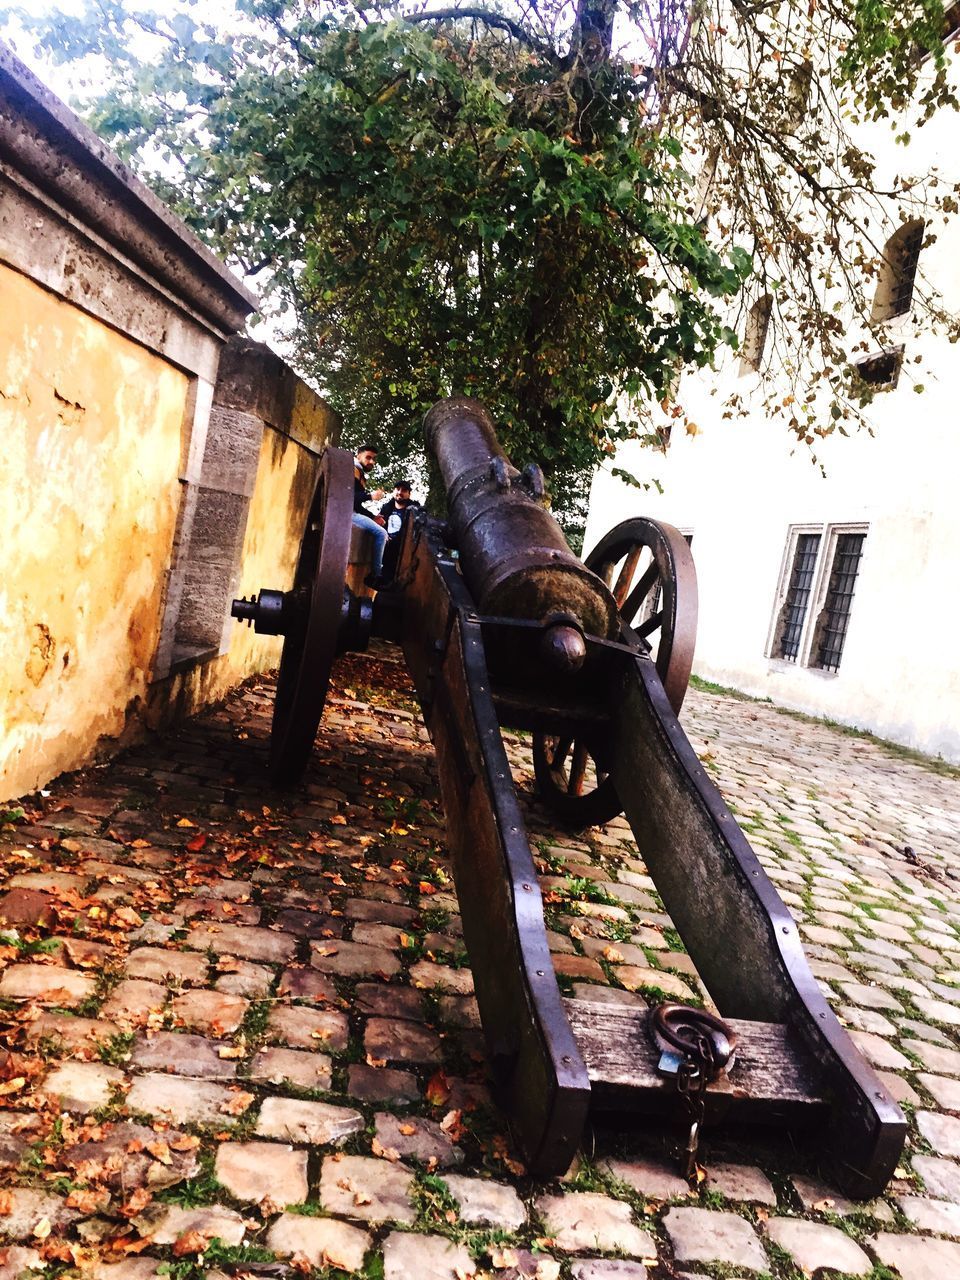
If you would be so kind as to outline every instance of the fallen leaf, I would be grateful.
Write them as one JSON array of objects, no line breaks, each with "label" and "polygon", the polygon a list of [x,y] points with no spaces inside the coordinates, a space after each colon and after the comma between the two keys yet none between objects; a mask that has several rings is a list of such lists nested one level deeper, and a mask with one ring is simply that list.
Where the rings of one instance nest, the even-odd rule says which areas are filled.
[{"label": "fallen leaf", "polygon": [[200,1144],[200,1139],[193,1135],[184,1134],[175,1139],[171,1139],[169,1143],[171,1149],[177,1151],[187,1151],[196,1149]]},{"label": "fallen leaf", "polygon": [[173,1245],[172,1250],[174,1256],[179,1257],[191,1254],[202,1254],[208,1248],[209,1238],[197,1230],[190,1230],[177,1238]]},{"label": "fallen leaf", "polygon": [[508,1248],[497,1248],[495,1247],[490,1250],[491,1265],[496,1269],[500,1270],[515,1267],[519,1265],[519,1255],[515,1250]]},{"label": "fallen leaf", "polygon": [[465,1129],[462,1123],[462,1111],[458,1109],[447,1112],[440,1124],[441,1130],[455,1142],[460,1140],[465,1133]]},{"label": "fallen leaf", "polygon": [[110,1193],[105,1189],[75,1189],[69,1193],[65,1200],[66,1208],[76,1209],[86,1215],[95,1213],[109,1205],[110,1199]]},{"label": "fallen leaf", "polygon": [[33,1237],[39,1240],[44,1240],[50,1235],[52,1228],[52,1224],[49,1218],[43,1216],[34,1227],[32,1233]]},{"label": "fallen leaf", "polygon": [[176,826],[180,828],[194,828],[196,824],[186,817],[178,819]]},{"label": "fallen leaf", "polygon": [[135,927],[141,925],[143,921],[142,917],[130,907],[120,907],[113,913],[112,918],[113,922],[117,922]]},{"label": "fallen leaf", "polygon": [[426,1087],[426,1099],[432,1106],[442,1106],[446,1104],[450,1096],[451,1090],[449,1079],[443,1070],[438,1070],[431,1078]]},{"label": "fallen leaf", "polygon": [[204,833],[200,833],[194,837],[186,844],[185,849],[189,852],[196,853],[201,851],[207,843],[208,836]]},{"label": "fallen leaf", "polygon": [[232,1093],[230,1097],[222,1103],[219,1109],[222,1113],[233,1115],[239,1115],[246,1111],[256,1097],[251,1093],[239,1090]]},{"label": "fallen leaf", "polygon": [[163,1165],[170,1165],[172,1160],[169,1147],[166,1141],[162,1140],[146,1143],[146,1148],[147,1152]]},{"label": "fallen leaf", "polygon": [[123,1205],[121,1209],[121,1214],[126,1217],[134,1217],[143,1211],[152,1200],[154,1193],[145,1187],[141,1187],[134,1190]]},{"label": "fallen leaf", "polygon": [[411,1136],[417,1132],[415,1125],[409,1124],[401,1124],[399,1127],[399,1132],[404,1136]]},{"label": "fallen leaf", "polygon": [[27,1084],[26,1077],[22,1076],[18,1076],[10,1080],[8,1080],[0,1084],[0,1095],[8,1095],[19,1091]]},{"label": "fallen leaf", "polygon": [[387,1058],[378,1058],[367,1052],[366,1058],[366,1062],[368,1066],[379,1069],[385,1067],[387,1062]]},{"label": "fallen leaf", "polygon": [[374,1156],[379,1156],[391,1162],[397,1162],[400,1158],[400,1154],[397,1149],[390,1147],[384,1147],[376,1137],[374,1137],[371,1144],[371,1150]]}]

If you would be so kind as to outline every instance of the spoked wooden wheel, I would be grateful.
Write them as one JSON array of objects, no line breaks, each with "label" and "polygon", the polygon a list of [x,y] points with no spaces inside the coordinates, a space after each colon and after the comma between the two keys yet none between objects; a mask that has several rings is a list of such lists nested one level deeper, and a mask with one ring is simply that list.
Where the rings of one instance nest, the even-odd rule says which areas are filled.
[{"label": "spoked wooden wheel", "polygon": [[[695,645],[698,605],[696,575],[690,549],[684,537],[672,526],[642,517],[624,521],[606,535],[585,560],[585,564],[606,582],[616,601],[622,623],[649,649],[673,712],[679,715],[689,680]],[[623,810],[614,787],[590,745],[572,735],[537,735],[533,744],[534,764],[539,791],[547,806],[566,824],[579,828],[608,822]]]},{"label": "spoked wooden wheel", "polygon": [[292,592],[286,597],[292,603],[284,627],[285,636],[278,678],[271,734],[270,772],[276,782],[295,782],[306,768],[322,716],[343,613],[344,588],[352,527],[353,455],[349,450],[328,447],[322,455],[319,473],[300,548]]}]

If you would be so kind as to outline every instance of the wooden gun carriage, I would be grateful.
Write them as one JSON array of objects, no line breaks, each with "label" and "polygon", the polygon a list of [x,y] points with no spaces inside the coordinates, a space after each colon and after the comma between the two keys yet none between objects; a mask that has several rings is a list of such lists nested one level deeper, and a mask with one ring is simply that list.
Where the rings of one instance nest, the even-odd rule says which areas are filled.
[{"label": "wooden gun carriage", "polygon": [[[233,613],[284,639],[271,738],[271,769],[276,781],[295,781],[306,767],[323,709],[332,664],[338,652],[363,649],[374,634],[401,645],[434,744],[463,927],[494,1080],[532,1174],[551,1177],[566,1171],[593,1112],[690,1117],[688,1067],[698,1080],[697,1101],[704,1124],[742,1120],[822,1132],[840,1187],[858,1198],[878,1194],[894,1172],[906,1136],[904,1116],[829,1008],[804,958],[797,927],[689,743],[677,719],[689,677],[696,623],[696,580],[689,548],[675,528],[648,519],[629,520],[613,529],[581,564],[542,502],[544,480],[535,465],[518,472],[503,453],[486,410],[476,401],[455,397],[435,405],[425,419],[426,436],[447,487],[449,514],[445,521],[420,512],[406,527],[395,585],[367,599],[344,586],[352,528],[352,456],[346,449],[325,450],[292,588],[234,602]],[[724,1042],[696,1014],[563,998],[553,971],[536,871],[501,735],[501,726],[531,730],[540,793],[559,819],[576,827],[605,822],[624,811],[661,898],[720,1016],[737,1056],[702,1071],[683,1048],[674,1057],[655,1030],[693,1030],[702,1047]]]}]

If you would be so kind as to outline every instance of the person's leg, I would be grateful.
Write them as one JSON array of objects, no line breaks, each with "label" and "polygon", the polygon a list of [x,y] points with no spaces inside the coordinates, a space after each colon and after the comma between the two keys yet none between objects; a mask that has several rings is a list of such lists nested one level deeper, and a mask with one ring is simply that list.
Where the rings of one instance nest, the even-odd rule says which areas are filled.
[{"label": "person's leg", "polygon": [[384,550],[387,537],[386,530],[371,517],[362,513],[354,512],[352,519],[353,526],[371,533],[374,538],[374,547],[372,569],[373,576],[379,576],[381,572]]}]

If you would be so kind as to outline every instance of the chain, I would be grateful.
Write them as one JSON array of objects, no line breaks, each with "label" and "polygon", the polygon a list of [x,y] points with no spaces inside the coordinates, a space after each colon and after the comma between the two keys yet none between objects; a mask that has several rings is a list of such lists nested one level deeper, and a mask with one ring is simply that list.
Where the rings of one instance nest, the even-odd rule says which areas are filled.
[{"label": "chain", "polygon": [[701,1129],[705,1111],[705,1092],[707,1084],[714,1074],[714,1050],[710,1038],[704,1035],[698,1035],[695,1046],[686,1053],[679,1066],[676,1077],[677,1087],[689,1119],[689,1130],[686,1145],[681,1156],[681,1173],[692,1187],[696,1188],[698,1167],[697,1160]]},{"label": "chain", "polygon": [[681,1172],[694,1189],[697,1184],[700,1135],[705,1113],[705,1093],[707,1086],[731,1066],[735,1055],[736,1035],[721,1019],[703,1010],[689,1008],[667,1002],[652,1011],[651,1022],[654,1038],[664,1052],[665,1067],[661,1063],[661,1069],[675,1075],[676,1087],[689,1122],[688,1136],[681,1160]]}]

